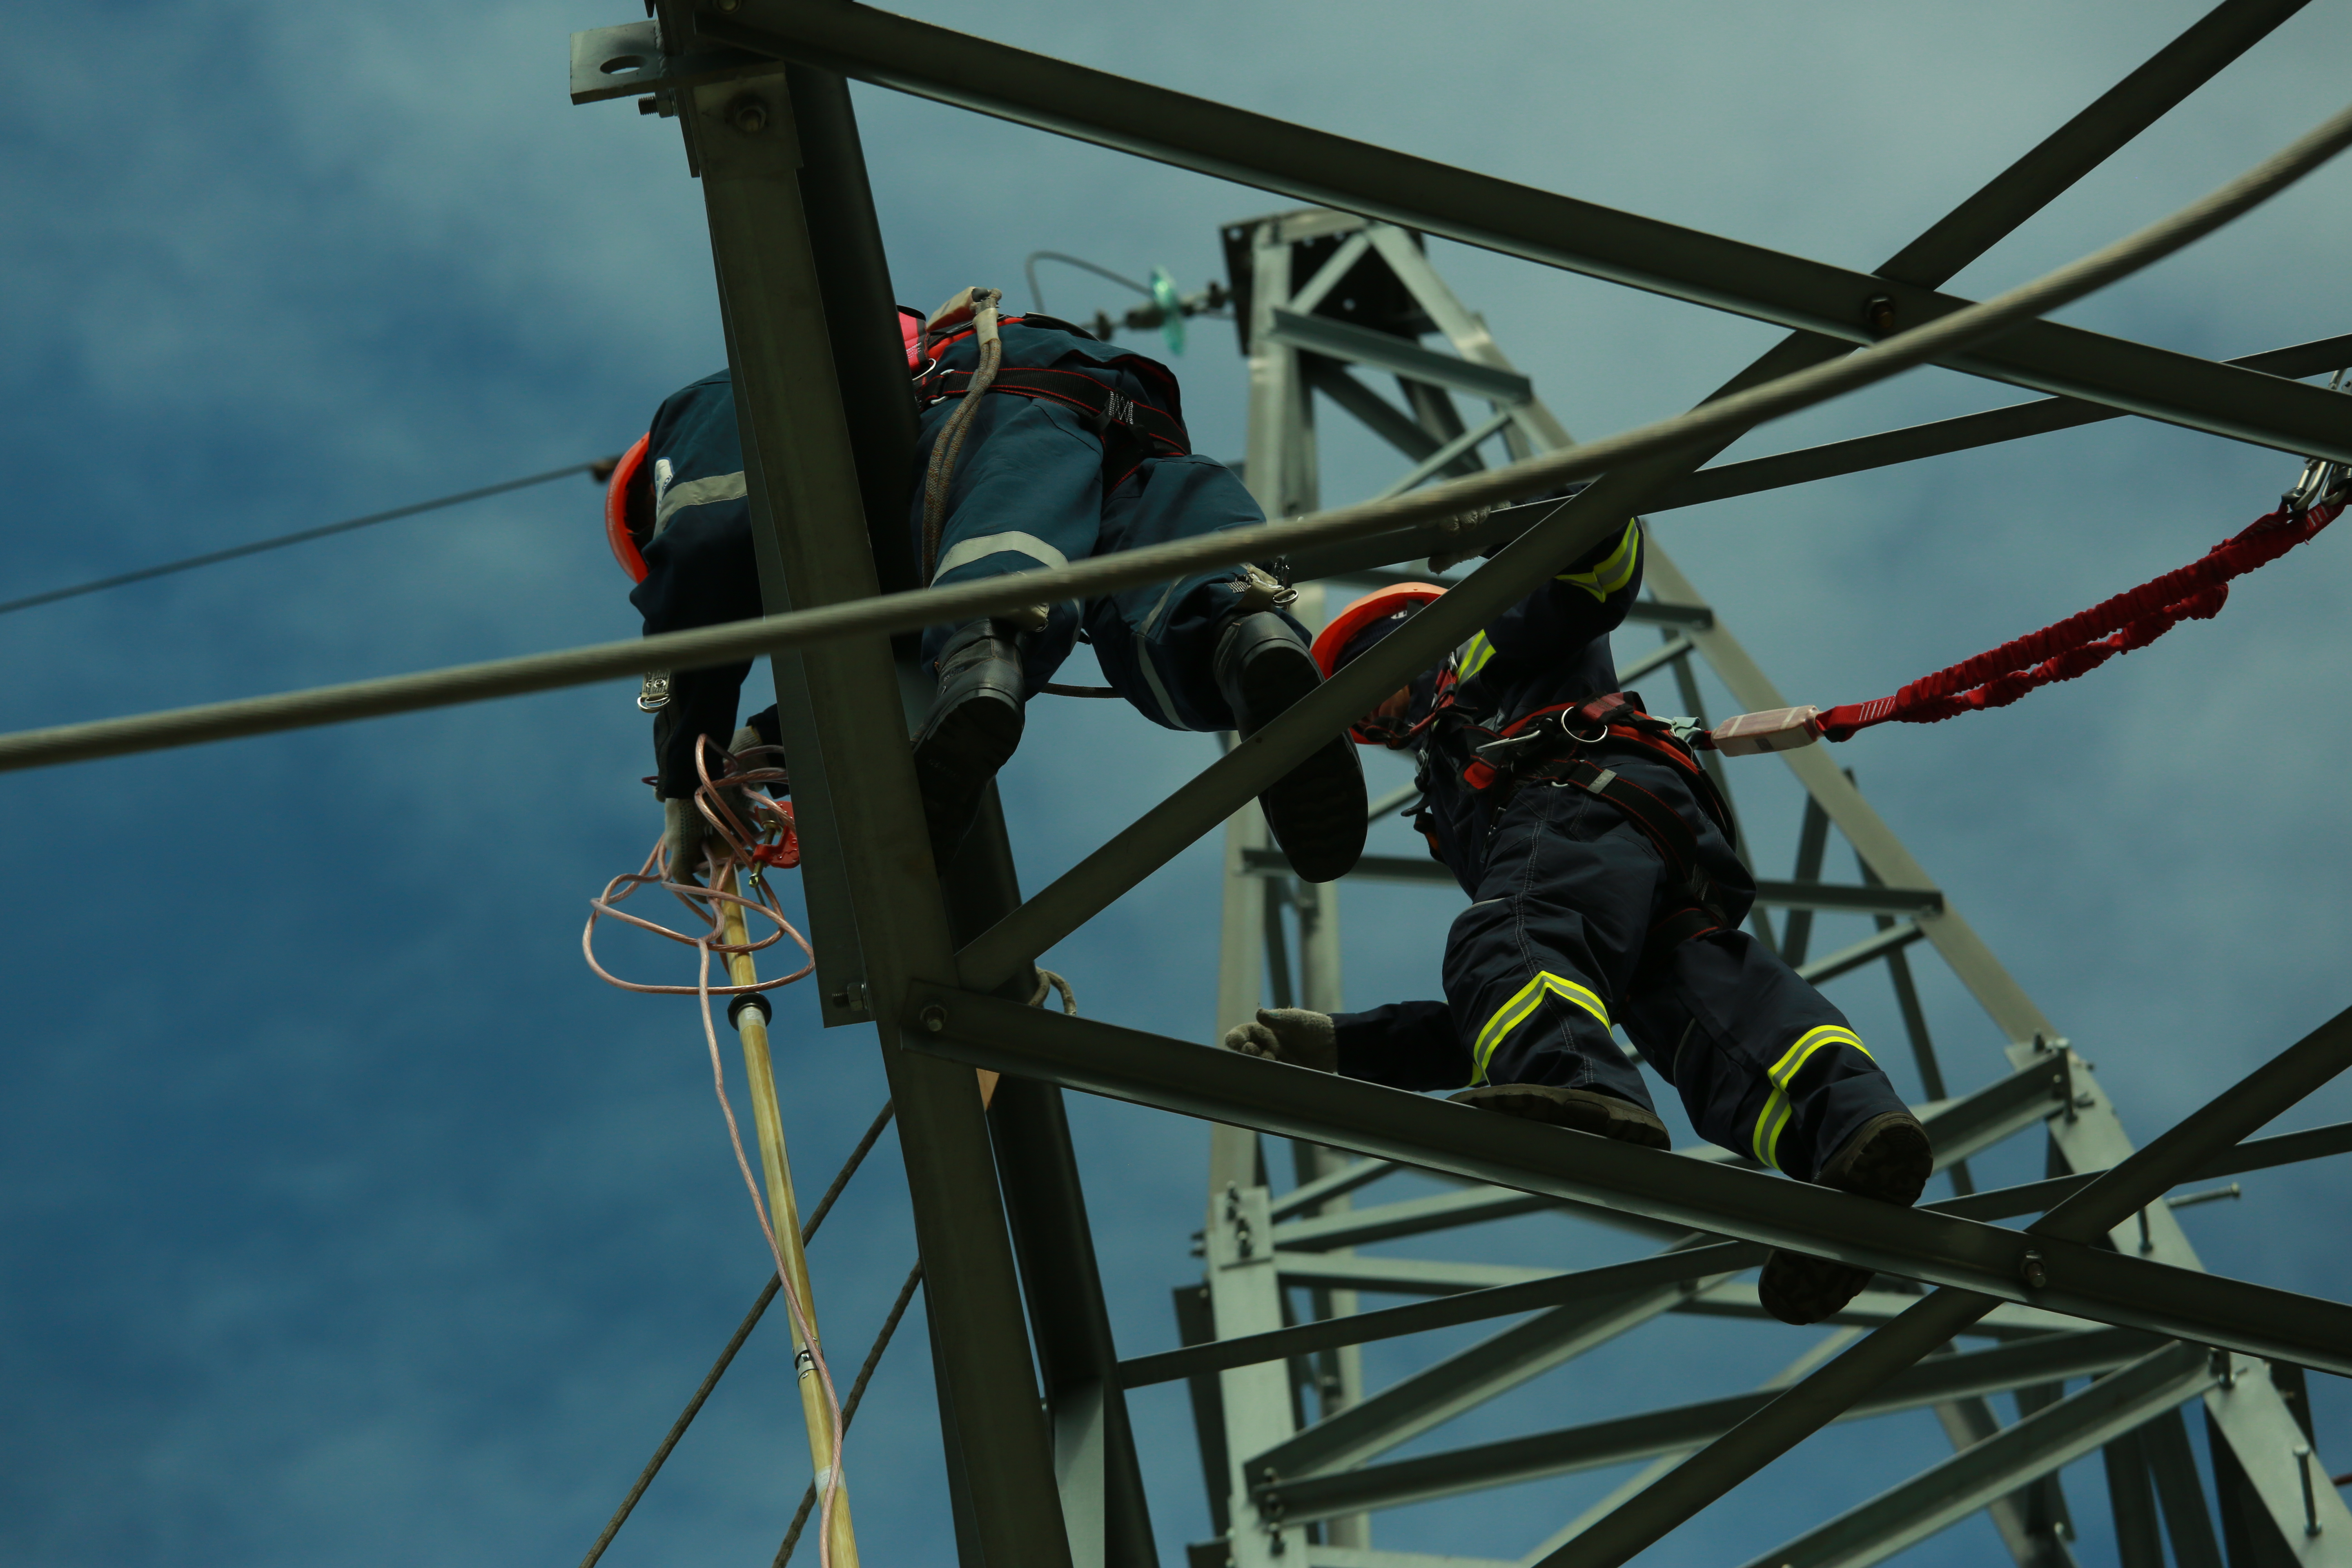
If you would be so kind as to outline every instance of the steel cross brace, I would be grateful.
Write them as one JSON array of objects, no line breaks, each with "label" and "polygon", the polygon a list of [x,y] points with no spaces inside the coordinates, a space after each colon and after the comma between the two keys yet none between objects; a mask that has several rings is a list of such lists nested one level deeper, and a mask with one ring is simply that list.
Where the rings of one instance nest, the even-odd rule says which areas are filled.
[{"label": "steel cross brace", "polygon": [[[693,24],[701,39],[751,53],[796,58],[863,80],[1202,173],[1853,344],[1961,310],[1969,301],[1907,280],[1902,257],[1882,276],[1832,266],[1425,160],[855,4],[740,0],[725,16],[698,11]],[[1945,360],[1949,367],[2293,452],[2352,461],[2352,411],[2316,388],[2043,321]],[[659,69],[605,71],[601,62],[585,76],[586,95],[616,95],[665,84]],[[2230,6],[2236,53],[2297,6]],[[1936,249],[1932,233],[1912,249]]]},{"label": "steel cross brace", "polygon": [[[1275,1475],[1255,1480],[1254,1493],[1262,1508],[1279,1507],[1286,1522],[1300,1522],[1367,1507],[1389,1508],[1682,1451],[1702,1446],[1772,1401],[1773,1391],[1759,1390],[1349,1469]],[[2038,1336],[2004,1346],[1931,1359],[1913,1367],[1843,1413],[1843,1419],[1856,1419],[2108,1371],[2162,1346],[2163,1342],[2133,1331],[2103,1329]],[[2194,1360],[2200,1368],[2208,1359],[2200,1351]]]},{"label": "steel cross brace", "polygon": [[2139,1260],[2056,1236],[2023,1234],[1929,1211],[1899,1209],[1833,1191],[1426,1100],[1423,1097],[1080,1018],[1051,1016],[991,996],[916,983],[901,1016],[909,1047],[1097,1094],[1601,1206],[1653,1220],[1839,1259],[1853,1265],[2098,1321],[2199,1341],[2352,1375],[2352,1306]]},{"label": "steel cross brace", "polygon": [[2221,1381],[2221,1359],[2196,1346],[2177,1342],[2158,1347],[2077,1392],[2038,1411],[1795,1540],[1755,1559],[1747,1568],[1864,1568],[1941,1531],[2005,1495],[2164,1414]]}]

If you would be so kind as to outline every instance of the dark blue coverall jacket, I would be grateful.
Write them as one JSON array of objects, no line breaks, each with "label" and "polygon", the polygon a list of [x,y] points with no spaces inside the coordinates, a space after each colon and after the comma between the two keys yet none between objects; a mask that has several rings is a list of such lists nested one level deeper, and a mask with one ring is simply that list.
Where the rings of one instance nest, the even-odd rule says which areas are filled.
[{"label": "dark blue coverall jacket", "polygon": [[[1409,1089],[1448,1089],[1486,1083],[1532,1082],[1599,1090],[1649,1107],[1643,1079],[1611,1035],[1613,1024],[1676,1089],[1696,1128],[1709,1141],[1806,1179],[1866,1121],[1903,1104],[1838,1009],[1738,925],[1753,901],[1754,883],[1677,765],[1635,742],[1604,741],[1584,753],[1667,802],[1697,837],[1701,867],[1715,882],[1726,924],[1643,962],[1652,925],[1685,901],[1653,839],[1609,803],[1580,788],[1529,781],[1515,791],[1473,789],[1462,777],[1485,733],[1441,720],[1425,731],[1419,760],[1424,804],[1416,822],[1473,901],[1453,922],[1444,959],[1444,1002],[1407,1002],[1336,1016],[1341,1072]],[[1489,731],[1537,710],[1604,695],[1618,689],[1606,635],[1622,621],[1642,584],[1641,531],[1632,525],[1522,602],[1456,649],[1457,710]],[[1414,686],[1416,719],[1429,711],[1435,682],[1427,677]]]},{"label": "dark blue coverall jacket", "polygon": [[[1002,393],[986,395],[957,463],[934,581],[946,584],[1265,521],[1254,499],[1223,464],[1200,456],[1149,456],[1114,431],[1108,444],[1088,415],[1061,403]],[[648,431],[656,532],[642,551],[649,574],[630,595],[648,635],[755,616],[761,612],[730,377],[724,370],[678,392],[663,404]],[[1172,729],[1223,730],[1234,721],[1210,673],[1213,640],[1237,600],[1242,572],[1224,568],[1086,602],[1053,605],[1047,627],[1029,637],[1025,671],[1031,691],[1051,678],[1081,635],[1091,643],[1107,679],[1144,715]],[[749,660],[674,675],[670,703],[655,717],[659,792],[667,797],[693,792],[695,737],[728,743]],[[1032,326],[1012,317],[1003,325],[1003,364],[1075,370],[1181,418],[1166,370],[1058,322]],[[961,400],[949,398],[924,411],[909,523],[920,550],[921,483],[933,442]],[[969,335],[949,343],[938,359],[945,369],[973,369],[978,350]],[[928,632],[923,655],[934,660],[952,627]],[[774,741],[772,709],[751,721]]]}]

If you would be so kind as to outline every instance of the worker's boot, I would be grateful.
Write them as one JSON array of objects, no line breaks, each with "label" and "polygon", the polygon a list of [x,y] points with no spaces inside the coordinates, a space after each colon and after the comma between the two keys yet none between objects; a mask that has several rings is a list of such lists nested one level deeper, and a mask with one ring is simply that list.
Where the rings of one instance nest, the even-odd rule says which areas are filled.
[{"label": "worker's boot", "polygon": [[[1333,881],[1352,868],[1362,852],[1368,827],[1365,785],[1355,745],[1342,731],[1331,738],[1260,795],[1259,799],[1274,836],[1299,878],[1309,882]],[[1213,657],[1213,678],[1233,712],[1239,733],[1244,740],[1316,689],[1322,679],[1306,641],[1286,618],[1268,610],[1240,615],[1221,630]]]},{"label": "worker's boot", "polygon": [[1637,1103],[1599,1091],[1535,1084],[1498,1084],[1466,1089],[1449,1097],[1454,1102],[1564,1127],[1655,1149],[1668,1149],[1672,1142],[1666,1127],[1655,1114]]},{"label": "worker's boot", "polygon": [[956,628],[938,660],[939,686],[933,708],[913,742],[914,762],[936,867],[943,869],[975,819],[988,784],[1017,748],[1024,728],[1023,631],[1000,621],[981,618]]},{"label": "worker's boot", "polygon": [[[1823,1165],[1814,1181],[1849,1193],[1905,1207],[1916,1202],[1933,1168],[1933,1150],[1923,1126],[1909,1114],[1896,1110],[1873,1118]],[[1819,1322],[1843,1309],[1869,1282],[1873,1271],[1783,1249],[1775,1249],[1766,1261],[1759,1280],[1759,1300],[1766,1310],[1784,1322],[1801,1326]]]}]

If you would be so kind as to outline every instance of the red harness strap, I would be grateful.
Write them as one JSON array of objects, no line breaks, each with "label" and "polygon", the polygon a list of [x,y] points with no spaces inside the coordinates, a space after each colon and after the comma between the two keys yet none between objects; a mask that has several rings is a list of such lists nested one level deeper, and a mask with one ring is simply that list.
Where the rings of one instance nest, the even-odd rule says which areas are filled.
[{"label": "red harness strap", "polygon": [[2316,535],[2344,510],[2342,501],[2269,513],[2194,562],[2069,618],[1906,685],[1891,697],[1833,708],[1821,717],[1826,737],[1843,742],[1864,728],[1889,721],[1921,723],[1938,721],[1963,712],[2004,706],[2042,686],[2079,677],[2119,654],[2147,645],[2186,618],[2210,618],[2224,606],[2230,581],[2261,567]]}]

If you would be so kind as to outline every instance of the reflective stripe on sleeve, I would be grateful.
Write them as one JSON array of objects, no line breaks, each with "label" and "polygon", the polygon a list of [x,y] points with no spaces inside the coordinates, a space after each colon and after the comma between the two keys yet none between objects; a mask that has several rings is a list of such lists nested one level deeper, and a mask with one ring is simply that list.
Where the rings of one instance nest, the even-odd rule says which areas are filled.
[{"label": "reflective stripe on sleeve", "polygon": [[1602,1001],[1587,987],[1548,972],[1540,972],[1488,1019],[1474,1043],[1474,1072],[1471,1087],[1485,1084],[1490,1060],[1500,1044],[1538,1011],[1546,994],[1556,995],[1590,1014],[1606,1031],[1612,1025]]},{"label": "reflective stripe on sleeve", "polygon": [[1605,601],[1610,595],[1623,589],[1632,579],[1639,563],[1640,531],[1637,521],[1629,521],[1615,550],[1591,572],[1560,574],[1556,580],[1584,589],[1598,600]]},{"label": "reflective stripe on sleeve", "polygon": [[1811,1030],[1802,1035],[1767,1072],[1774,1088],[1757,1121],[1752,1140],[1756,1157],[1777,1171],[1780,1168],[1777,1157],[1777,1142],[1794,1113],[1789,1089],[1811,1057],[1825,1047],[1850,1047],[1874,1062],[1874,1058],[1853,1032],[1843,1027],[1824,1026]]},{"label": "reflective stripe on sleeve", "polygon": [[1457,650],[1455,660],[1457,679],[1463,682],[1473,679],[1494,656],[1496,650],[1483,629],[1475,635]]},{"label": "reflective stripe on sleeve", "polygon": [[730,473],[669,484],[664,487],[657,500],[654,533],[656,538],[665,530],[676,512],[686,507],[741,499],[747,495],[746,478],[742,470]]}]

